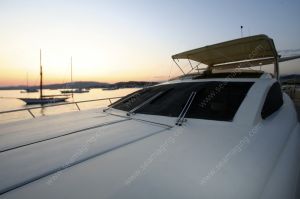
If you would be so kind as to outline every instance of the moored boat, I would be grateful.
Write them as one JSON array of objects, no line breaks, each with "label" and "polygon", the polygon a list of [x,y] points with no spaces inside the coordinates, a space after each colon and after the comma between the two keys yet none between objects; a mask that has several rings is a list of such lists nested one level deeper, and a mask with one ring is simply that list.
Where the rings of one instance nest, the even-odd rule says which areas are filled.
[{"label": "moored boat", "polygon": [[73,89],[61,90],[61,93],[65,94],[74,93],[87,93],[90,91],[87,89],[83,88],[79,88],[77,89]]},{"label": "moored boat", "polygon": [[40,87],[39,91],[40,93],[40,97],[38,98],[17,98],[23,101],[28,105],[39,104],[43,104],[54,103],[63,102],[67,100],[69,98],[65,96],[62,97],[46,96],[43,95],[43,78],[42,61],[42,54],[40,49]]},{"label": "moored boat", "polygon": [[[88,93],[89,91],[89,89],[83,88],[77,88],[75,89],[67,89],[61,90],[62,95],[63,94],[67,94],[80,93]],[[71,76],[70,80],[71,80],[70,84],[73,84],[73,67],[72,62],[73,64],[72,58],[71,56],[71,65],[70,63],[71,67]],[[66,86],[67,88],[67,83]]]},{"label": "moored boat", "polygon": [[38,98],[18,98],[23,101],[28,105],[41,104],[57,103],[60,102],[65,102],[67,98],[68,97],[59,97],[61,98],[55,97],[43,97],[42,99]]},{"label": "moored boat", "polygon": [[21,93],[33,93],[38,92],[38,89],[32,88],[27,88],[23,90],[22,89]]}]

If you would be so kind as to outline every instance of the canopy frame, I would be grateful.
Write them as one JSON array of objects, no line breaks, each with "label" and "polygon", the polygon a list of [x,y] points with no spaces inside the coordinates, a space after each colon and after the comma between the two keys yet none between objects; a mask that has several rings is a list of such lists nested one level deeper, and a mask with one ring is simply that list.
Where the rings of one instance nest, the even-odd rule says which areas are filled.
[{"label": "canopy frame", "polygon": [[[256,35],[254,36],[246,37],[228,41],[196,49],[191,50],[177,54],[173,55],[172,58],[175,63],[180,70],[184,75],[189,74],[196,69],[199,74],[199,65],[202,64],[208,65],[207,66],[206,70],[210,72],[214,69],[231,68],[248,68],[256,66],[260,66],[270,64],[274,64],[274,75],[278,80],[279,76],[279,64],[280,58],[275,47],[274,43],[272,39],[265,35]],[[188,73],[184,72],[183,68],[179,66],[179,59],[187,59],[191,67],[191,69]],[[199,63],[196,67],[193,67],[191,60],[195,61]],[[230,56],[230,55],[232,55],[232,61]]]}]

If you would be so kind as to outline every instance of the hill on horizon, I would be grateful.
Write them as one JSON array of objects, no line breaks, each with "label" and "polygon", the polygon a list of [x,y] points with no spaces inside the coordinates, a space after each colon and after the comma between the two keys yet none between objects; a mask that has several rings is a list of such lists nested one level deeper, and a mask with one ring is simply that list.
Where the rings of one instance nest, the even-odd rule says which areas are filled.
[{"label": "hill on horizon", "polygon": [[[123,88],[129,88],[142,87],[154,85],[158,83],[158,82],[137,81],[120,82],[114,83],[97,82],[93,81],[76,81],[78,82],[73,82],[58,84],[51,84],[43,85],[44,90],[45,89],[66,89],[85,88],[108,88],[112,87]],[[28,87],[26,85],[21,85],[17,86],[6,86],[0,87],[0,90],[19,90],[26,89]],[[29,86],[28,88],[40,89],[39,88],[39,86]]]}]

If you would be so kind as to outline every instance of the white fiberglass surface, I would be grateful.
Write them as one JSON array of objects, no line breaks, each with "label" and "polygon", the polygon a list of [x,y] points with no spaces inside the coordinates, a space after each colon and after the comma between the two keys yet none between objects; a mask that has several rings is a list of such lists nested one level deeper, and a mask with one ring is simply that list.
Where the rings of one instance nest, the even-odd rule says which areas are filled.
[{"label": "white fiberglass surface", "polygon": [[[30,198],[34,197],[53,198],[82,198],[86,197],[91,198],[200,198],[257,198],[261,192],[268,178],[270,171],[275,163],[289,134],[281,133],[284,127],[277,126],[257,127],[255,131],[250,128],[237,127],[229,123],[218,125],[200,123],[194,119],[190,119],[185,126],[173,128],[154,135],[93,158],[66,169],[49,185],[50,175],[2,195],[6,198]],[[128,125],[135,129],[132,123],[123,122],[114,129],[123,128],[119,132],[127,133]],[[273,137],[272,147],[268,146],[270,136]],[[244,139],[248,135],[248,140]],[[279,131],[274,132],[275,128]]]},{"label": "white fiberglass surface", "polygon": [[[17,187],[23,185],[36,179],[80,162],[97,155],[111,151],[130,143],[138,140],[153,134],[158,133],[166,128],[164,127],[142,122],[138,122],[133,120],[124,120],[121,122],[107,125],[66,136],[15,149],[0,153],[0,179],[5,179],[0,181],[0,191],[3,192]],[[101,119],[98,120],[101,124]]]},{"label": "white fiberglass surface", "polygon": [[117,117],[113,116],[109,116],[98,109],[93,110],[67,113],[66,114],[47,116],[41,117],[34,119],[15,122],[3,124],[0,125],[1,132],[0,133],[0,151],[4,151],[12,148],[28,144],[33,142],[37,142],[45,139],[49,139],[83,129],[111,122],[115,122],[124,119]]}]

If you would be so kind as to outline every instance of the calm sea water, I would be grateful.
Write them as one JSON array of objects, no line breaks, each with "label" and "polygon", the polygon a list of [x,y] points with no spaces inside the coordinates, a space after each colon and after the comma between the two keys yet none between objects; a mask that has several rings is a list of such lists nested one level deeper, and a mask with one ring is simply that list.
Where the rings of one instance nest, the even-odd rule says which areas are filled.
[{"label": "calm sea water", "polygon": [[[0,112],[8,110],[20,109],[30,107],[35,107],[40,105],[32,105],[28,106],[22,101],[16,98],[27,97],[38,97],[40,93],[21,93],[21,90],[0,90]],[[104,98],[111,97],[119,97],[124,96],[139,89],[136,88],[130,88],[128,89],[123,89],[103,91],[102,89],[91,89],[89,93],[79,93],[75,94],[67,100],[68,102],[88,100]],[[32,110],[35,116],[40,117],[38,116],[56,114],[73,111],[77,111],[76,105],[64,105],[66,106],[61,106],[44,108]],[[0,123],[4,123],[17,120],[28,119],[32,116],[26,111],[21,112],[9,113],[4,114],[0,114]],[[80,103],[79,105],[82,110],[94,108],[103,107],[109,105],[109,101],[105,100],[105,101],[90,102],[84,103]],[[61,94],[59,90],[52,90],[44,89],[44,95],[52,95]]]}]

